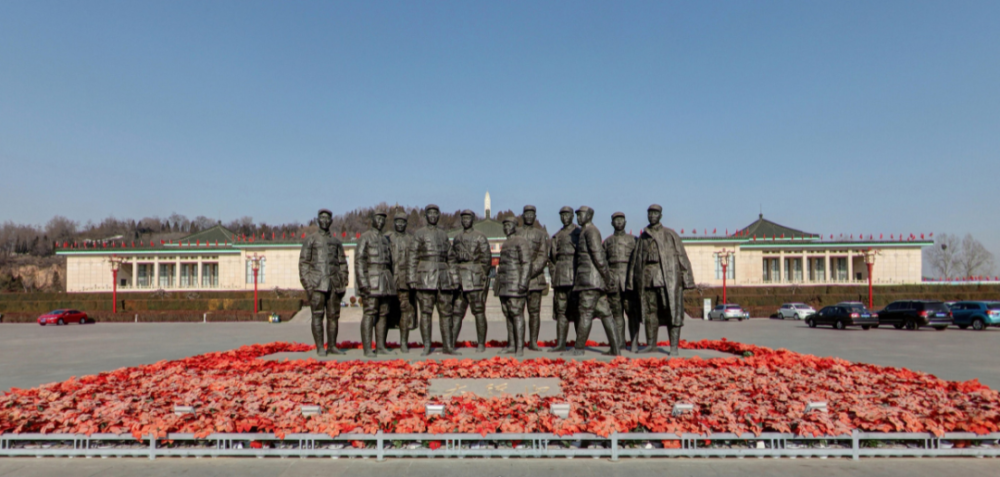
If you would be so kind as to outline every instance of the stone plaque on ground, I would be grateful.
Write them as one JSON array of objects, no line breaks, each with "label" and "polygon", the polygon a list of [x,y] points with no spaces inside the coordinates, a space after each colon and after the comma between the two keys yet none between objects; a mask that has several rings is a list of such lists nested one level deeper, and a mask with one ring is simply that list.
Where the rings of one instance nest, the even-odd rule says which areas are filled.
[{"label": "stone plaque on ground", "polygon": [[542,397],[555,396],[561,394],[561,380],[557,378],[505,378],[483,379],[448,378],[435,378],[429,380],[430,384],[428,391],[430,396],[445,397],[457,396],[467,393],[486,398],[504,395],[520,395],[534,394]]}]

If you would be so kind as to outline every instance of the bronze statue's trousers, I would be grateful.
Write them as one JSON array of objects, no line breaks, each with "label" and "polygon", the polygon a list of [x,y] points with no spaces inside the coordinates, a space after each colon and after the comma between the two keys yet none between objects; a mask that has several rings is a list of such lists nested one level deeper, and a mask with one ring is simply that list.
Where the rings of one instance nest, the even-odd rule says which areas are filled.
[{"label": "bronze statue's trousers", "polygon": [[477,335],[477,343],[481,349],[485,346],[487,330],[487,325],[485,311],[485,298],[486,290],[474,290],[472,291],[460,291],[456,293],[453,308],[452,329],[452,347],[454,347],[459,335],[464,317],[468,308],[470,307],[475,320]]},{"label": "bronze statue's trousers", "polygon": [[528,291],[527,301],[529,340],[527,345],[528,349],[539,350],[538,345],[538,338],[540,326],[540,318],[542,294],[541,290]]},{"label": "bronze statue's trousers", "polygon": [[442,345],[445,353],[454,353],[452,334],[452,307],[455,292],[448,290],[417,290],[416,295],[420,313],[420,331],[424,346],[424,354],[430,354],[432,346],[432,321],[433,311],[436,303],[439,319],[439,324],[442,337]]},{"label": "bronze statue's trousers", "polygon": [[[313,291],[309,296],[312,318],[312,333],[317,351],[325,349],[329,352],[339,353],[336,346],[341,305],[344,293]],[[324,349],[324,313],[327,321],[326,346]]]},{"label": "bronze statue's trousers", "polygon": [[[630,338],[633,343],[637,340],[641,324],[631,307],[634,301],[631,297],[631,292],[623,291],[613,293],[609,293],[608,298],[610,305],[619,340],[618,344],[620,349],[625,350],[626,338]],[[628,334],[626,334],[626,321],[628,324]],[[625,315],[629,316],[627,322]]]},{"label": "bronze statue's trousers", "polygon": [[676,325],[672,323],[671,308],[660,288],[648,288],[644,290],[645,296],[643,301],[645,308],[644,312],[645,322],[644,324],[648,346],[657,347],[658,333],[659,326],[663,323],[667,325],[670,344],[670,356],[677,356],[679,353],[679,344],[681,328],[682,325]]},{"label": "bronze statue's trousers", "polygon": [[[394,321],[398,323],[400,340],[400,350],[405,353],[409,350],[408,343],[410,331],[416,328],[418,324],[416,313],[416,307],[417,307],[415,294],[412,290],[406,289],[398,289],[397,295],[389,300],[389,321]],[[387,341],[388,327],[386,327],[385,334],[383,339]]]},{"label": "bronze statue's trousers", "polygon": [[500,297],[502,310],[508,323],[508,329],[513,330],[513,339],[510,343],[514,343],[513,347],[508,346],[508,350],[515,352],[518,355],[523,355],[525,331],[525,324],[523,314],[526,302],[526,297]]},{"label": "bronze statue's trousers", "polygon": [[388,354],[388,350],[386,346],[387,325],[389,309],[389,296],[362,296],[363,314],[361,325],[361,335],[364,353],[367,357],[371,355],[371,346],[373,331],[376,341],[376,352],[381,353]]},{"label": "bronze statue's trousers", "polygon": [[557,329],[557,343],[553,351],[564,351],[568,335],[570,320],[575,324],[579,322],[575,319],[569,319],[575,314],[577,305],[572,291],[572,287],[558,287],[553,289],[553,314],[556,321]]},{"label": "bronze statue's trousers", "polygon": [[575,345],[575,349],[581,351],[586,348],[586,342],[589,338],[593,319],[598,318],[603,324],[610,348],[609,355],[620,355],[619,341],[616,328],[612,318],[612,314],[607,296],[602,290],[584,290],[579,292],[579,320]]}]

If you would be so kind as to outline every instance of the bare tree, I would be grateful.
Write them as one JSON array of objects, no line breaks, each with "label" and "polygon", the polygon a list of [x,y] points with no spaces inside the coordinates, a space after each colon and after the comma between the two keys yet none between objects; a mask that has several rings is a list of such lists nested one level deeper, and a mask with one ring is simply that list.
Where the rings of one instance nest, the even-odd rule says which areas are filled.
[{"label": "bare tree", "polygon": [[989,251],[977,240],[973,238],[971,234],[967,234],[962,240],[961,245],[961,254],[958,258],[958,269],[961,273],[963,277],[971,277],[992,274],[994,267],[994,255]]},{"label": "bare tree", "polygon": [[45,225],[45,234],[53,240],[58,241],[71,240],[76,236],[77,230],[77,223],[65,217],[56,215]]},{"label": "bare tree", "polygon": [[945,234],[940,234],[932,247],[925,250],[925,257],[934,272],[941,278],[950,278],[955,277],[958,270],[958,257],[960,253],[961,242],[957,236]]}]

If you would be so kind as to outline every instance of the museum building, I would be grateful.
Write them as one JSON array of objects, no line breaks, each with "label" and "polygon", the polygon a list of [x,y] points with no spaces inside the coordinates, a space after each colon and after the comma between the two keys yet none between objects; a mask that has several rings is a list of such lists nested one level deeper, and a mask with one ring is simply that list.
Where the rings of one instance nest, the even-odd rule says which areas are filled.
[{"label": "museum building", "polygon": [[[117,277],[119,291],[226,291],[253,290],[253,262],[258,261],[258,289],[301,289],[298,273],[298,259],[303,237],[284,239],[277,237],[239,237],[221,224],[173,242],[159,244],[120,242],[84,247],[61,244],[56,254],[67,257],[67,292],[102,292],[112,290],[112,258],[120,263]],[[934,242],[913,236],[879,240],[829,239],[774,223],[761,215],[752,224],[734,233],[720,236],[682,236],[697,283],[721,287],[723,280],[723,264],[727,255],[726,279],[729,286],[783,286],[856,284],[867,283],[868,275],[865,254],[874,255],[872,274],[874,284],[919,284],[922,280],[922,249]],[[501,222],[491,218],[488,201],[484,216],[473,227],[488,236],[495,267],[505,238]],[[347,296],[353,296],[354,280],[353,262],[355,242],[344,242],[350,272]],[[459,229],[448,234],[453,237]]]}]

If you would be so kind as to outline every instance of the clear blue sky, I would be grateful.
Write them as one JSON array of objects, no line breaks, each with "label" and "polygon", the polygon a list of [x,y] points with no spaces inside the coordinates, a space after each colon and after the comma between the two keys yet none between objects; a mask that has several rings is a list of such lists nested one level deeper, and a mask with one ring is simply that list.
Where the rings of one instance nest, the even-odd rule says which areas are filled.
[{"label": "clear blue sky", "polygon": [[544,222],[554,227],[560,205],[595,207],[598,225],[608,229],[612,211],[626,211],[630,228],[640,229],[647,204],[662,203],[667,223],[676,228],[738,228],[756,219],[758,208],[778,223],[819,233],[972,233],[1000,255],[1000,1],[915,1],[471,2],[27,1],[0,1],[0,220],[42,224],[56,213],[81,221],[180,213],[232,219],[246,214],[271,223],[311,218],[320,206],[339,212],[380,202],[481,210],[484,191],[491,191],[495,211],[535,203]]}]

